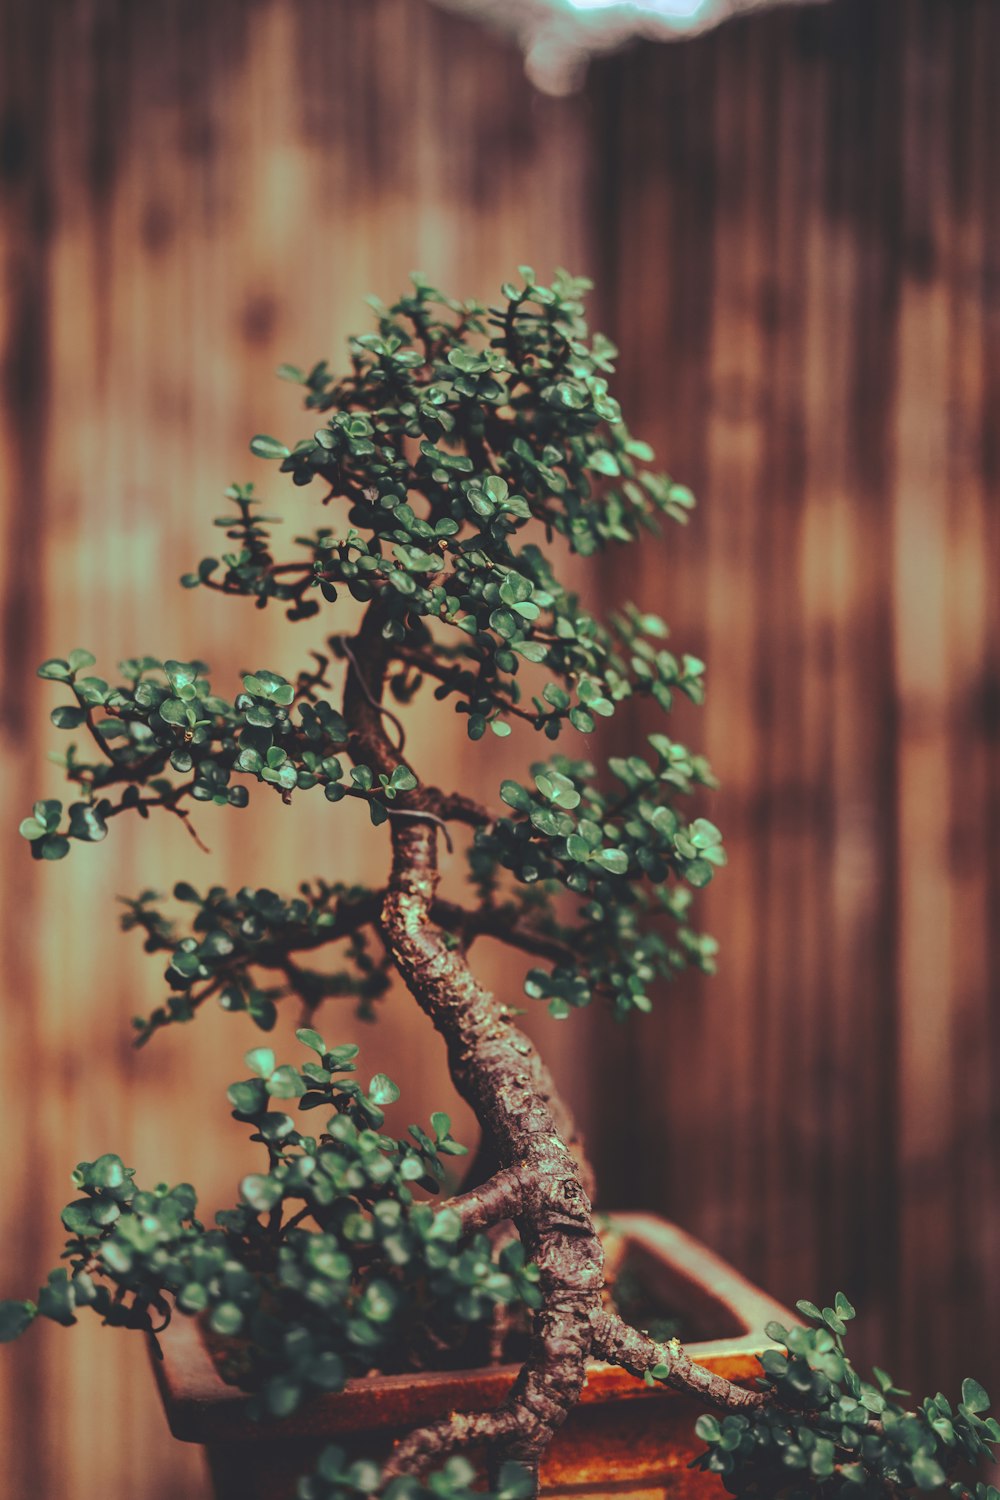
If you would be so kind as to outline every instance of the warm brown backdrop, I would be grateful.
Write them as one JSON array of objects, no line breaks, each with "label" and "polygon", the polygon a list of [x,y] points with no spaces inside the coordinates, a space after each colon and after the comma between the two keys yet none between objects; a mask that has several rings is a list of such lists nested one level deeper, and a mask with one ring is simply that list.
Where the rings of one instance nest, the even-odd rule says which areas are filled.
[{"label": "warm brown backdrop", "polygon": [[[295,430],[295,392],[267,380],[275,362],[337,352],[370,290],[390,296],[415,265],[464,294],[488,294],[518,262],[563,263],[601,277],[600,319],[625,347],[619,389],[639,430],[706,501],[688,532],[590,575],[609,603],[630,591],[667,612],[679,643],[710,661],[710,706],[678,727],[710,750],[725,784],[712,813],[725,828],[733,865],[706,903],[725,952],[717,981],[678,989],[658,1015],[621,1034],[597,1016],[537,1025],[590,1130],[612,1201],[666,1208],[786,1298],[848,1289],[866,1309],[865,1344],[910,1379],[996,1378],[1000,1247],[997,1096],[998,676],[998,442],[992,422],[1000,380],[999,8],[989,0],[854,0],[747,21],[680,48],[649,46],[599,64],[583,97],[555,102],[531,93],[512,49],[418,0],[11,1],[0,15],[3,405],[0,825],[7,830],[0,937],[4,957],[1,1295],[31,1287],[58,1249],[57,1213],[75,1160],[117,1145],[148,1179],[192,1177],[218,1203],[246,1159],[218,1097],[252,1035],[242,1019],[211,1016],[136,1056],[126,1046],[127,1017],[159,998],[158,976],[114,927],[113,895],[186,877],[289,885],[316,869],[374,874],[382,851],[342,809],[319,849],[312,820],[282,809],[206,819],[209,861],[175,827],[116,828],[108,848],[35,869],[13,830],[35,796],[58,792],[49,690],[32,677],[37,659],[85,643],[106,663],[141,650],[210,655],[220,683],[259,663],[290,671],[319,632],[172,587],[174,576],[212,545],[207,525],[226,482],[257,474],[244,445],[253,430]],[[204,1493],[196,1456],[167,1439],[137,1342],[91,1327],[41,1330],[0,1358],[0,1451],[10,1500],[195,1500]],[[365,1043],[368,1060],[403,1079],[414,1118],[446,1093],[435,1043],[401,1002]],[[453,776],[489,788],[500,766],[455,735]],[[421,715],[413,733],[440,764],[439,725]],[[331,1018],[327,1030],[353,1037],[355,1022]]]}]

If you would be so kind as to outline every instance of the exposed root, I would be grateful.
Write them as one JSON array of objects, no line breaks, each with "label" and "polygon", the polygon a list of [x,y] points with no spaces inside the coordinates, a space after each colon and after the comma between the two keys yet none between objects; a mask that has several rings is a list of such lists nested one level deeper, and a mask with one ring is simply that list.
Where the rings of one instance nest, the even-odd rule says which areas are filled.
[{"label": "exposed root", "polygon": [[664,1384],[698,1397],[715,1408],[726,1411],[743,1411],[762,1408],[766,1403],[766,1397],[761,1391],[745,1389],[695,1363],[676,1339],[661,1345],[647,1335],[631,1327],[615,1313],[600,1309],[593,1319],[593,1355],[641,1377],[653,1367],[665,1366],[667,1373],[660,1377]]},{"label": "exposed root", "polygon": [[504,1409],[470,1414],[455,1413],[447,1420],[416,1430],[399,1443],[383,1470],[383,1479],[422,1473],[431,1463],[441,1461],[458,1450],[474,1447],[490,1449],[504,1443],[511,1435],[515,1422],[514,1414]]}]

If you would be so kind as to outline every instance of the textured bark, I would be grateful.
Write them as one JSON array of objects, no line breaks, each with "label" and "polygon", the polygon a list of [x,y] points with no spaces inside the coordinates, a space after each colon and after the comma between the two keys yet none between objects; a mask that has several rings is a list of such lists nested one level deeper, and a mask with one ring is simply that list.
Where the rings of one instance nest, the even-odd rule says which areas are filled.
[{"label": "textured bark", "polygon": [[[392,868],[381,912],[382,929],[392,957],[409,990],[444,1039],[454,1085],[474,1111],[484,1133],[487,1158],[498,1170],[452,1202],[470,1232],[512,1217],[527,1253],[538,1267],[542,1305],[534,1317],[528,1357],[505,1404],[495,1412],[464,1414],[418,1430],[398,1444],[386,1474],[414,1473],[461,1447],[483,1448],[492,1473],[505,1460],[518,1459],[537,1480],[539,1458],[580,1395],[588,1358],[596,1351],[640,1374],[660,1361],[671,1366],[669,1382],[694,1390],[716,1405],[750,1406],[758,1399],[697,1367],[678,1349],[664,1349],[603,1311],[603,1250],[591,1216],[589,1171],[570,1115],[532,1042],[517,1028],[512,1011],[479,983],[469,967],[464,946],[478,930],[501,934],[505,924],[487,914],[468,914],[437,900],[439,824],[450,817],[480,823],[485,816],[475,805],[422,785],[400,798],[391,811]],[[393,647],[385,640],[377,601],[369,608],[350,652],[344,703],[353,759],[389,776],[401,758],[383,728],[381,690]],[[449,942],[440,921],[459,933],[460,945]]]},{"label": "textured bark", "polygon": [[461,1217],[464,1234],[491,1228],[506,1219],[512,1218],[520,1212],[523,1204],[523,1193],[520,1173],[513,1169],[503,1169],[483,1184],[450,1199],[447,1206]]},{"label": "textured bark", "polygon": [[718,1409],[733,1411],[759,1409],[768,1403],[762,1392],[739,1387],[691,1360],[677,1340],[662,1345],[623,1321],[618,1315],[602,1310],[595,1317],[593,1323],[593,1355],[640,1377],[654,1367],[665,1366],[667,1373],[659,1377],[664,1384],[697,1396]]},{"label": "textured bark", "polygon": [[[560,1136],[547,1093],[538,1087],[546,1073],[530,1041],[519,1032],[508,1012],[476,981],[462,955],[449,948],[430,916],[437,882],[436,829],[412,821],[393,828],[393,868],[383,915],[384,930],[393,956],[412,993],[445,1039],[454,1083],[490,1134],[505,1166],[520,1178],[522,1200],[515,1221],[529,1255],[539,1266],[543,1307],[536,1316],[529,1355],[506,1406],[479,1430],[479,1441],[501,1440],[506,1456],[532,1459],[542,1451],[576,1400],[582,1387],[592,1338],[591,1315],[598,1308],[603,1284],[603,1254],[573,1156]],[[438,1456],[470,1439],[454,1422],[417,1433],[402,1443],[393,1462],[401,1473],[410,1462]]]},{"label": "textured bark", "polygon": [[[380,710],[385,672],[392,658],[392,648],[382,634],[382,617],[376,600],[367,610],[350,656],[344,695],[343,712],[351,731],[349,749],[354,761],[367,764],[380,774],[390,775],[402,759],[385,733]],[[452,820],[474,825],[492,821],[490,814],[466,797],[423,784],[413,792],[397,798],[390,815],[397,833],[408,827],[434,828],[439,822]],[[559,1135],[567,1143],[587,1195],[593,1198],[595,1183],[581,1135],[570,1110],[562,1100],[549,1071],[533,1046],[519,1033],[529,1052],[522,1058],[522,1069],[530,1070],[537,1093],[548,1103]],[[503,938],[511,925],[495,912],[483,911],[473,914],[470,926],[468,916],[460,917],[454,904],[436,902],[433,917],[444,922],[466,940],[484,933]],[[503,1142],[489,1142],[490,1123],[479,1115],[491,1167],[504,1164]],[[540,938],[534,941],[519,930],[518,946],[542,956],[554,957],[551,944]],[[505,1008],[491,996],[490,1003],[502,1014]],[[436,859],[434,855],[434,887],[437,882]]]}]

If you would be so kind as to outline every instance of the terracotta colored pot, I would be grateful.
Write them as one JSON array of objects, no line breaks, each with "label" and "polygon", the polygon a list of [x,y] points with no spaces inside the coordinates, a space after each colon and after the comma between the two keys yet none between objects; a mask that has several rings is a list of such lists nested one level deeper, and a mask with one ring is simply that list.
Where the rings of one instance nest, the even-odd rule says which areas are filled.
[{"label": "terracotta colored pot", "polygon": [[[516,1366],[352,1379],[342,1392],[319,1397],[289,1420],[255,1425],[246,1415],[247,1397],[221,1379],[193,1319],[176,1317],[161,1338],[164,1359],[152,1359],[173,1436],[204,1445],[218,1500],[293,1500],[297,1480],[329,1441],[372,1458],[385,1454],[395,1439],[418,1425],[456,1412],[500,1405],[517,1372]],[[591,1364],[581,1401],[557,1436],[542,1467],[543,1493],[550,1497],[619,1496],[637,1500],[724,1495],[717,1478],[686,1467],[699,1446],[692,1425],[705,1404],[662,1387],[654,1388],[606,1364]],[[629,1263],[640,1269],[645,1284],[671,1306],[680,1309],[699,1338],[685,1346],[697,1362],[740,1383],[749,1384],[760,1370],[755,1355],[769,1345],[761,1330],[768,1321],[795,1322],[794,1316],[743,1278],[724,1261],[674,1225],[649,1215],[614,1215],[611,1228],[627,1242]]]}]

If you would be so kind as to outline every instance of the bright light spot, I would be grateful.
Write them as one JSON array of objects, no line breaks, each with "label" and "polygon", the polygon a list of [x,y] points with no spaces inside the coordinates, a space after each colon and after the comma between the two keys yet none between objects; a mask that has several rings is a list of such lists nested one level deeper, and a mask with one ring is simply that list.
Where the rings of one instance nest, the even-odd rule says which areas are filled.
[{"label": "bright light spot", "polygon": [[569,7],[578,11],[634,12],[659,15],[667,18],[682,19],[693,19],[709,4],[711,0],[565,0]]},{"label": "bright light spot", "polygon": [[702,10],[706,8],[707,0],[640,0],[639,9],[649,11],[666,16],[687,19],[692,19]]}]

